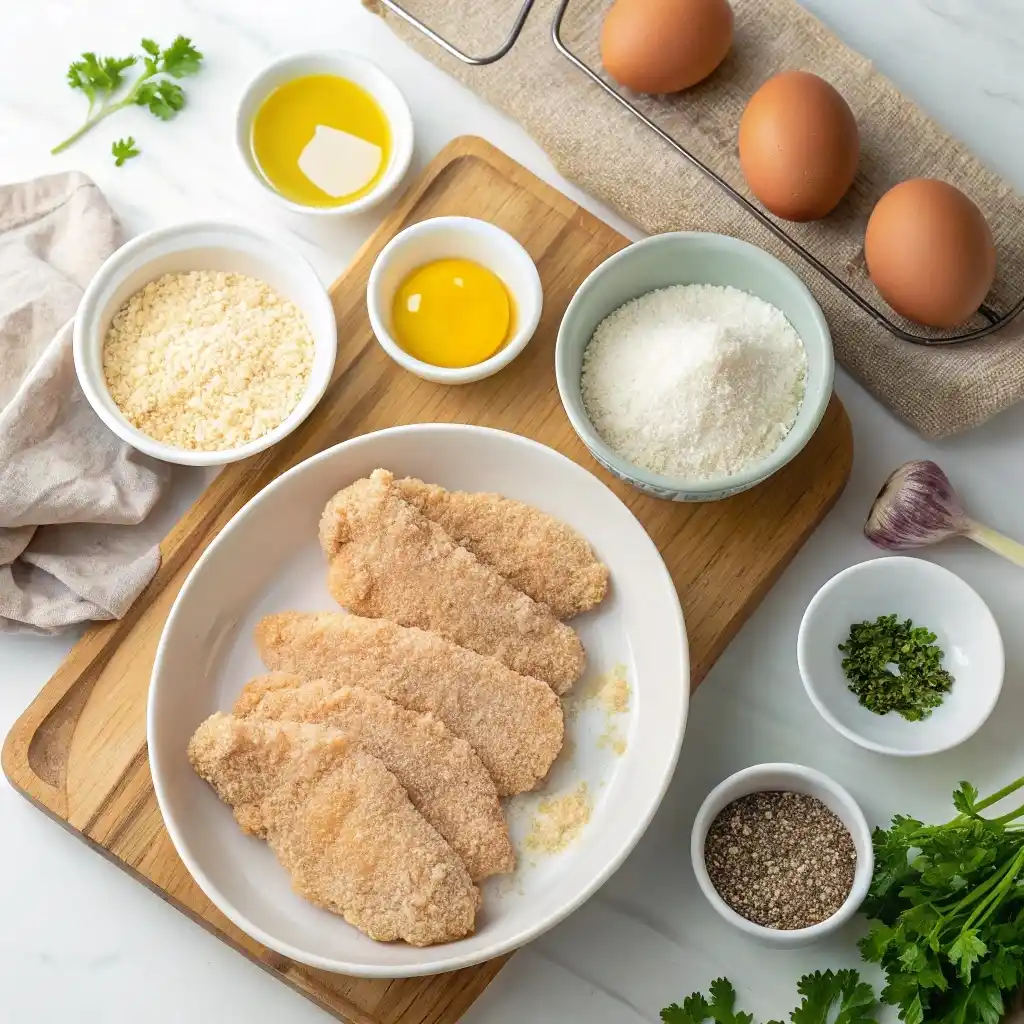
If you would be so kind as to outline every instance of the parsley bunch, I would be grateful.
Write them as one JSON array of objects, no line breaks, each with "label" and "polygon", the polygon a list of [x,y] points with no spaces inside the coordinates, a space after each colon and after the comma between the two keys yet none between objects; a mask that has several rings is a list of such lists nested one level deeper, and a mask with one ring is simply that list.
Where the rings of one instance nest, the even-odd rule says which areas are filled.
[{"label": "parsley bunch", "polygon": [[[71,88],[81,91],[87,97],[89,104],[85,122],[79,129],[51,150],[52,155],[62,152],[97,124],[118,111],[134,105],[146,107],[154,116],[165,121],[174,117],[185,105],[185,93],[175,80],[198,73],[203,57],[188,38],[179,35],[169,47],[161,49],[152,39],[141,40],[142,54],[123,58],[101,57],[92,52],[86,52],[68,68],[67,80]],[[129,137],[113,143],[112,153],[118,166],[140,153],[133,139]],[[126,71],[142,62],[142,70],[122,95]]]},{"label": "parsley bunch", "polygon": [[[874,1013],[877,1001],[870,984],[860,981],[858,973],[852,970],[808,973],[796,985],[803,1002],[790,1015],[791,1024],[871,1024],[876,1020]],[[710,1020],[718,1024],[753,1024],[753,1015],[735,1011],[736,993],[728,979],[720,978],[710,983],[710,1000],[700,993],[694,993],[685,999],[682,1006],[674,1004],[662,1010],[660,1016],[663,1024],[702,1024]],[[767,1024],[782,1024],[775,1020]]]},{"label": "parsley bunch", "polygon": [[[940,705],[954,682],[952,675],[941,667],[943,652],[935,643],[937,636],[925,627],[915,627],[910,619],[900,622],[894,613],[873,621],[851,624],[849,640],[838,649],[846,654],[842,666],[852,692],[857,695],[861,705],[882,716],[893,710],[909,721],[917,721],[929,716],[934,708]],[[890,663],[898,667],[898,674],[889,668]]]},{"label": "parsley bunch", "polygon": [[952,797],[958,816],[943,825],[928,826],[906,816],[895,816],[888,830],[876,829],[874,836],[875,873],[863,911],[876,920],[870,933],[859,943],[864,960],[881,964],[888,977],[882,1001],[899,1007],[899,1017],[908,1024],[998,1024],[1005,1012],[1004,995],[1024,984],[1024,823],[1024,805],[998,817],[984,817],[980,812],[1024,787],[1024,776],[982,801],[975,787],[964,781]]}]

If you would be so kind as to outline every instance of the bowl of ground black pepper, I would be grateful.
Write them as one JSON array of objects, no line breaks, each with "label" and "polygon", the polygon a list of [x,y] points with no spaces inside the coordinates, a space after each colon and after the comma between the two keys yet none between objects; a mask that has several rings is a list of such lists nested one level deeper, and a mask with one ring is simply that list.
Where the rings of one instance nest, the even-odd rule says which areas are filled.
[{"label": "bowl of ground black pepper", "polygon": [[846,790],[817,770],[794,764],[775,763],[753,766],[728,777],[709,794],[696,815],[691,838],[691,857],[698,884],[713,907],[723,918],[760,943],[787,949],[807,945],[842,927],[853,917],[866,895],[874,869],[870,829],[858,805]]}]

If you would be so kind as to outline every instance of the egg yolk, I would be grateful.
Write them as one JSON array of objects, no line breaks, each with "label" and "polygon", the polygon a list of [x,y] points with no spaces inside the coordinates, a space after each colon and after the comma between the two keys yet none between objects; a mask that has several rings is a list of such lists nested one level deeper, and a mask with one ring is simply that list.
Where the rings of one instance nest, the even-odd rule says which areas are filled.
[{"label": "egg yolk", "polygon": [[510,337],[514,316],[514,312],[508,292],[500,278],[485,267],[466,259],[443,259],[418,268],[399,286],[392,309],[392,326],[397,342],[407,353],[420,361],[444,368],[463,368],[477,364],[493,356]]}]

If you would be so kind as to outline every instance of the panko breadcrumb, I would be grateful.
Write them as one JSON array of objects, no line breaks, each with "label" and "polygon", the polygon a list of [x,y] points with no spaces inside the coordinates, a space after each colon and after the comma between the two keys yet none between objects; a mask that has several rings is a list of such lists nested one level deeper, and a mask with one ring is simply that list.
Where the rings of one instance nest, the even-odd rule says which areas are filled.
[{"label": "panko breadcrumb", "polygon": [[242,274],[202,270],[162,275],[128,298],[112,319],[103,344],[103,373],[114,404],[132,425],[155,440],[177,448],[202,451],[225,450],[253,441],[279,426],[297,406],[309,382],[315,343],[303,313],[263,281]]},{"label": "panko breadcrumb", "polygon": [[565,718],[573,722],[582,711],[596,706],[608,716],[626,714],[630,709],[631,688],[626,676],[626,666],[617,663],[609,672],[588,675],[580,682],[564,702]]},{"label": "panko breadcrumb", "polygon": [[599,698],[605,711],[610,714],[622,714],[628,711],[631,692],[630,686],[625,676],[626,667],[618,663],[606,677],[602,677],[603,683],[599,692]]},{"label": "panko breadcrumb", "polygon": [[591,800],[586,782],[580,782],[575,789],[560,796],[543,800],[539,805],[537,815],[533,818],[531,830],[524,843],[528,849],[543,853],[557,853],[564,849],[577,838],[591,818]]}]

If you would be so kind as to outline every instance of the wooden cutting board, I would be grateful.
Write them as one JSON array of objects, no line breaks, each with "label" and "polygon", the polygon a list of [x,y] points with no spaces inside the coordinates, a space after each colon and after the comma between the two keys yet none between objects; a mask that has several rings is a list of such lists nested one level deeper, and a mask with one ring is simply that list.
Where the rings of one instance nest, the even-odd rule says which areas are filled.
[{"label": "wooden cutting board", "polygon": [[[340,341],[336,375],[321,404],[298,431],[269,451],[225,469],[164,541],[162,569],[123,620],[96,626],[85,635],[6,738],[1,763],[12,784],[41,809],[181,911],[339,1019],[358,1024],[455,1024],[502,967],[505,958],[442,976],[394,981],[351,978],[310,969],[281,957],[243,934],[211,905],[180,862],[162,824],[148,769],[145,722],[146,696],[155,651],[168,611],[196,559],[241,506],[286,469],[341,440],[391,425],[429,421],[470,422],[514,431],[553,446],[598,475],[629,505],[661,549],[682,598],[691,647],[692,685],[698,685],[719,655],[841,493],[852,465],[852,436],[846,413],[835,396],[817,433],[800,457],[765,484],[724,502],[695,505],[674,504],[642,495],[600,470],[573,433],[559,403],[553,372],[554,336],[569,299],[587,274],[628,240],[481,139],[457,138],[433,161],[332,288]],[[424,382],[399,369],[374,342],[363,301],[369,269],[382,246],[404,226],[435,215],[469,215],[492,221],[520,239],[538,265],[545,292],[544,313],[536,335],[524,353],[502,373],[476,384],[449,388]]]}]

